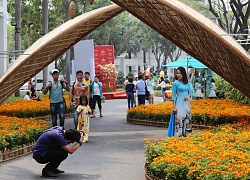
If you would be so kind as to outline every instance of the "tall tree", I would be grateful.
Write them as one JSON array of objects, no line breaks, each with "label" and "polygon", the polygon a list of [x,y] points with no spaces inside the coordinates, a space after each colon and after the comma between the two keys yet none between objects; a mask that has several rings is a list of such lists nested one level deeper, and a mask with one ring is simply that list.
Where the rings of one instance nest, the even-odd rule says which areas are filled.
[{"label": "tall tree", "polygon": [[[19,57],[21,53],[21,48],[22,50],[21,45],[21,2],[19,0],[15,0],[15,19],[16,23],[15,30],[15,58],[18,58]],[[15,96],[20,97],[20,90],[17,90],[15,94]]]},{"label": "tall tree", "polygon": [[239,40],[243,48],[247,50],[247,51],[250,49],[249,38],[248,38],[250,30],[249,24],[248,19],[249,21],[250,11],[250,1],[244,0],[219,0],[221,1],[215,0],[208,0],[209,5],[209,9],[214,16],[217,20],[220,27],[226,30],[229,34],[233,34],[233,37],[237,40]]},{"label": "tall tree", "polygon": [[180,56],[181,49],[154,30],[149,27],[145,24],[141,23],[140,27],[142,28],[141,33],[143,36],[141,47],[142,49],[147,50],[151,50],[154,55],[155,58],[157,63],[156,71],[159,72],[162,68],[162,64],[166,64],[167,63],[167,59],[170,58],[172,62],[173,61],[177,60]]}]

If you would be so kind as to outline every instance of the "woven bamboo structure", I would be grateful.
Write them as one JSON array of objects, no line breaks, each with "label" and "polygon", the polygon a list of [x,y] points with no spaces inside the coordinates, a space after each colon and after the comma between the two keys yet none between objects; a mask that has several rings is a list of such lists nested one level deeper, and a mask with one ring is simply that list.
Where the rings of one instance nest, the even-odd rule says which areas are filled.
[{"label": "woven bamboo structure", "polygon": [[125,11],[122,8],[116,5],[113,5],[98,9],[97,9],[74,18],[74,19],[68,21],[44,36],[37,41],[24,52],[11,66],[0,79],[0,104],[1,104],[18,89],[25,83],[27,82],[46,67],[52,62],[57,59],[62,55],[69,49],[74,45],[85,37],[101,25],[114,17],[123,11]]},{"label": "woven bamboo structure", "polygon": [[0,105],[13,93],[32,77],[33,77],[48,65],[59,57],[71,47],[82,39],[99,26],[113,17],[117,15],[125,9],[132,14],[178,46],[192,56],[197,59],[218,74],[243,93],[250,98],[250,86],[248,86],[250,74],[250,56],[238,43],[223,30],[210,20],[197,12],[191,8],[176,0],[111,0],[118,5],[113,5],[106,7],[84,14],[73,19],[60,26],[40,39],[31,46],[24,54],[20,56],[0,79]]},{"label": "woven bamboo structure", "polygon": [[249,84],[250,70],[250,55],[243,49],[241,45],[237,42],[223,30],[209,19],[182,3],[176,0],[112,0],[117,4],[129,12],[178,46],[192,56],[197,59],[209,68],[218,74],[243,93],[250,98],[250,88]]}]

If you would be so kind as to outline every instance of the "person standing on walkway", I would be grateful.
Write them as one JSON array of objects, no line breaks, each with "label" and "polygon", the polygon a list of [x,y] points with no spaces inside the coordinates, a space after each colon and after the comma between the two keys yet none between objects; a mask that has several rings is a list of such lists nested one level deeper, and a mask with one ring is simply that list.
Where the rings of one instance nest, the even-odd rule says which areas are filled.
[{"label": "person standing on walkway", "polygon": [[165,93],[166,89],[166,85],[165,81],[163,77],[160,78],[160,83],[161,87],[162,95],[163,100],[161,101],[165,102],[166,100]]},{"label": "person standing on walkway", "polygon": [[138,75],[138,83],[137,81],[135,89],[137,90],[138,102],[139,105],[145,105],[146,91],[147,87],[145,81],[142,80],[143,76],[142,75]]},{"label": "person standing on walkway", "polygon": [[186,128],[188,127],[189,121],[191,117],[190,108],[190,102],[189,102],[191,95],[192,91],[191,89],[191,85],[188,81],[187,75],[184,67],[178,67],[176,73],[177,81],[176,79],[172,85],[172,94],[173,106],[173,110],[176,115],[175,116],[175,134],[178,136],[186,136]]},{"label": "person standing on walkway", "polygon": [[128,109],[133,108],[134,104],[134,100],[135,86],[133,82],[133,78],[131,77],[128,78],[128,83],[125,87],[126,93],[127,95]]},{"label": "person standing on walkway", "polygon": [[195,83],[195,98],[198,100],[203,98],[203,97],[201,89],[203,88],[200,82],[202,80],[198,79],[197,79]]},{"label": "person standing on walkway", "polygon": [[[72,129],[67,130],[63,130],[63,127],[57,126],[55,126],[43,133],[38,139],[33,150],[33,157],[38,163],[43,164],[47,164],[43,169],[42,171],[42,175],[48,177],[57,177],[58,172],[59,173],[64,173],[64,171],[58,169],[58,168],[62,161],[63,161],[68,157],[68,153],[72,154],[82,145],[83,139],[84,138],[83,134],[76,130]],[[68,144],[72,143],[76,143],[75,142],[77,143],[71,146]]]},{"label": "person standing on walkway", "polygon": [[211,79],[210,90],[209,96],[207,96],[211,99],[216,99],[217,97],[215,92],[216,88],[215,81],[214,79]]},{"label": "person standing on walkway", "polygon": [[96,102],[98,103],[99,113],[100,113],[100,117],[103,117],[102,112],[102,108],[101,101],[103,97],[102,88],[102,84],[103,83],[99,82],[99,76],[96,75],[93,82],[90,85],[91,94],[92,102],[91,101],[92,107],[91,106],[92,111],[92,115],[91,118],[95,118],[96,117],[95,114],[95,110]]},{"label": "person standing on walkway", "polygon": [[79,106],[78,106],[76,111],[78,114],[78,123],[77,130],[80,131],[82,130],[84,133],[84,142],[88,143],[89,132],[90,124],[89,120],[89,116],[91,113],[91,109],[88,104],[88,99],[86,95],[81,95],[80,98],[80,102]]},{"label": "person standing on walkway", "polygon": [[92,101],[91,96],[90,85],[92,81],[91,81],[90,77],[90,73],[89,72],[85,72],[84,75],[84,84],[88,86],[87,90],[86,91],[85,95],[87,95],[88,99],[88,104],[91,108],[91,103]]},{"label": "person standing on walkway", "polygon": [[77,106],[78,108],[80,96],[86,94],[87,90],[88,90],[88,86],[83,83],[83,72],[80,70],[79,69],[76,73],[76,81],[71,84],[72,87],[71,87],[69,95],[70,105],[72,109],[73,107],[73,113],[74,127],[76,130],[78,123],[78,113],[76,112]]},{"label": "person standing on walkway", "polygon": [[150,75],[149,73],[148,78],[146,81],[147,86],[150,93],[149,97],[148,98],[149,104],[153,104],[154,102],[154,94],[155,80],[154,82],[153,77],[151,73]]},{"label": "person standing on walkway", "polygon": [[35,91],[35,84],[32,80],[31,78],[28,83],[28,89],[30,89],[31,93],[31,95],[32,97]]},{"label": "person standing on walkway", "polygon": [[59,70],[55,69],[53,69],[52,72],[52,78],[53,80],[48,82],[44,90],[43,89],[43,94],[46,95],[49,90],[50,92],[50,96],[49,94],[50,100],[50,105],[52,120],[52,124],[53,126],[57,126],[57,113],[58,111],[60,122],[60,126],[64,128],[64,123],[65,119],[64,115],[65,111],[65,101],[63,97],[63,89],[67,90],[68,92],[70,89],[70,87],[66,80],[62,78],[61,80],[57,79],[59,78]]}]

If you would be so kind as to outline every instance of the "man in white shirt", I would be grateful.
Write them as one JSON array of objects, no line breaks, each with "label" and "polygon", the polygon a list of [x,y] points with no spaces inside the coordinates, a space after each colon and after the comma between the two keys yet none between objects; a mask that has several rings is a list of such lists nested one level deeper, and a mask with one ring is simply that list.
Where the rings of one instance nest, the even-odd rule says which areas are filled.
[{"label": "man in white shirt", "polygon": [[24,100],[30,100],[30,92],[28,90],[25,96],[24,95]]}]

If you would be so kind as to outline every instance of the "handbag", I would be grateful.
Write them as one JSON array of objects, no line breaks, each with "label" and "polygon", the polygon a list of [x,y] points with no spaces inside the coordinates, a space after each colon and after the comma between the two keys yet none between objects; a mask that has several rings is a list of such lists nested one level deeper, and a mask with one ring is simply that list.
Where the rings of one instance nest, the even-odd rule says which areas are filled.
[{"label": "handbag", "polygon": [[146,95],[145,93],[145,98],[147,101],[149,96],[150,94],[150,93],[147,88],[146,83],[145,81],[145,89]]},{"label": "handbag", "polygon": [[173,137],[175,133],[174,130],[175,132],[175,114],[176,113],[172,112],[169,123],[168,129],[167,130],[166,137]]}]

